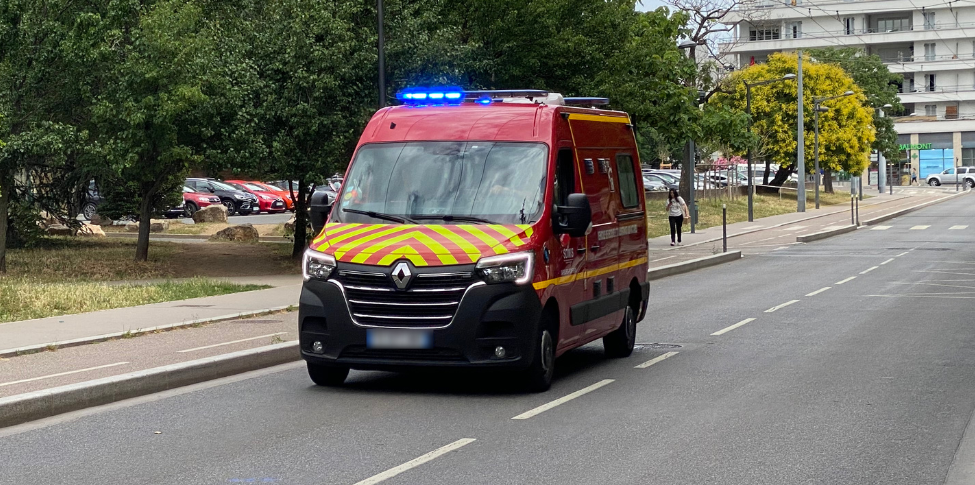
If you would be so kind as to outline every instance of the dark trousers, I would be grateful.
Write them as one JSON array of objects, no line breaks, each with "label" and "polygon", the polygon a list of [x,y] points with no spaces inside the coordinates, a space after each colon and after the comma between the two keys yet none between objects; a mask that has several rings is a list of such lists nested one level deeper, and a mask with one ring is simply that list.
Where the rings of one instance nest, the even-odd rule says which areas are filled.
[{"label": "dark trousers", "polygon": [[672,242],[681,242],[681,233],[684,216],[680,215],[681,216],[669,216],[670,227],[671,237]]}]

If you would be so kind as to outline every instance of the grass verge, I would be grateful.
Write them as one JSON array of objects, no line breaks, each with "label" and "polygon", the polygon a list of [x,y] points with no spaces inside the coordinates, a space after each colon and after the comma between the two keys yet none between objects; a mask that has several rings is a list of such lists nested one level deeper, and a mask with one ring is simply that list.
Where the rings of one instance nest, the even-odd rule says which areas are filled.
[{"label": "grass verge", "polygon": [[[733,200],[712,198],[698,201],[698,222],[695,228],[702,229],[722,225],[722,204],[727,204],[727,224],[747,221],[747,196],[740,196]],[[754,195],[753,212],[755,219],[796,212],[796,195],[784,193],[781,198],[777,195]],[[666,201],[650,201],[647,208],[648,220],[648,238],[670,235],[668,218],[666,207]],[[849,194],[839,193],[830,194],[820,193],[820,206],[843,204],[849,204],[850,200]],[[813,195],[811,191],[807,191],[807,207],[811,207]],[[683,232],[689,232],[690,228],[689,224],[684,224]]]},{"label": "grass verge", "polygon": [[50,283],[24,278],[8,278],[0,279],[0,322],[6,322],[86,312],[202,297],[213,296],[269,288],[263,285],[242,285],[200,278],[183,281],[141,285],[108,285],[103,283],[85,282]]}]

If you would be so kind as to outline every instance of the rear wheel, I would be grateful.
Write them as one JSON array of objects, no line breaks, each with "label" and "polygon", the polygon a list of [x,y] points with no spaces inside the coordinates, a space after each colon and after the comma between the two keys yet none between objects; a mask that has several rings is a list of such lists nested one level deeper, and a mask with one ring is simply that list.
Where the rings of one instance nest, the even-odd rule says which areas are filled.
[{"label": "rear wheel", "polygon": [[184,209],[184,215],[188,218],[192,218],[194,214],[199,210],[195,203],[191,202],[186,202]]},{"label": "rear wheel", "polygon": [[603,338],[604,348],[607,357],[622,358],[630,356],[635,346],[636,321],[632,307],[627,306],[624,313],[623,320],[619,328]]},{"label": "rear wheel", "polygon": [[532,361],[524,375],[525,388],[530,392],[544,392],[550,388],[554,376],[555,354],[555,347],[554,338],[551,329],[551,322],[544,314],[539,324],[538,337],[532,356]]},{"label": "rear wheel", "polygon": [[328,387],[333,387],[342,385],[346,379],[350,371],[349,367],[328,366],[316,364],[308,362],[307,367],[309,376],[316,385]]},{"label": "rear wheel", "polygon": [[91,202],[87,202],[83,207],[82,212],[84,219],[90,221],[95,216],[97,212],[97,208],[95,204]]}]

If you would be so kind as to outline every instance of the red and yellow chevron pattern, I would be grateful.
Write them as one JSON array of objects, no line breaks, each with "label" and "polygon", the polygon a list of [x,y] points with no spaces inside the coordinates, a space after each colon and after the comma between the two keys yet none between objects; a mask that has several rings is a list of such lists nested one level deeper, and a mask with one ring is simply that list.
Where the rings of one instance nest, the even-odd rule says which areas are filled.
[{"label": "red and yellow chevron pattern", "polygon": [[312,249],[331,254],[339,261],[351,263],[387,266],[400,259],[409,259],[416,267],[464,264],[476,263],[481,257],[508,253],[526,246],[533,233],[532,227],[528,225],[403,225],[345,223],[329,223],[310,245]]}]

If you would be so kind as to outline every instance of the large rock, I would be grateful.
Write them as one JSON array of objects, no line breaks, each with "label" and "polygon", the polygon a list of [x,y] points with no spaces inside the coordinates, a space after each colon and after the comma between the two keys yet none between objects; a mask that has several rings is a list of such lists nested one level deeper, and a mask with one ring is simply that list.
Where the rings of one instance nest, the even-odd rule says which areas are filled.
[{"label": "large rock", "polygon": [[81,227],[77,234],[80,237],[85,237],[102,238],[107,237],[105,233],[99,225],[90,224],[86,224]]},{"label": "large rock", "polygon": [[125,225],[125,228],[126,232],[138,232],[139,230],[139,224],[137,223],[129,223]]},{"label": "large rock", "polygon": [[101,215],[96,213],[92,218],[90,222],[91,224],[99,226],[109,226],[113,225],[114,221],[110,218]]},{"label": "large rock", "polygon": [[296,216],[292,215],[290,219],[284,224],[284,228],[287,233],[294,233],[294,232],[296,225]]},{"label": "large rock", "polygon": [[228,219],[227,208],[221,204],[215,204],[199,210],[192,216],[195,223],[227,223]]},{"label": "large rock", "polygon": [[210,241],[226,241],[239,242],[256,243],[259,239],[259,234],[252,224],[239,225],[231,226],[218,232],[209,238]]},{"label": "large rock", "polygon": [[57,236],[72,236],[74,233],[72,229],[64,225],[60,224],[54,224],[47,227],[46,231],[48,235]]},{"label": "large rock", "polygon": [[[168,222],[156,222],[152,221],[154,222],[150,222],[150,233],[161,233],[169,228]],[[136,233],[139,232],[139,223],[130,223],[125,226],[126,232],[132,232]]]}]

